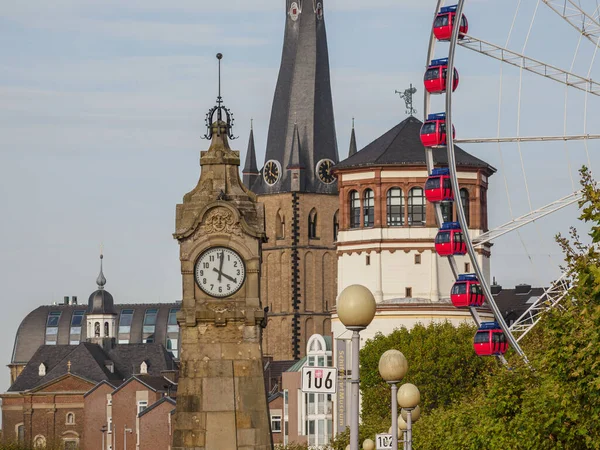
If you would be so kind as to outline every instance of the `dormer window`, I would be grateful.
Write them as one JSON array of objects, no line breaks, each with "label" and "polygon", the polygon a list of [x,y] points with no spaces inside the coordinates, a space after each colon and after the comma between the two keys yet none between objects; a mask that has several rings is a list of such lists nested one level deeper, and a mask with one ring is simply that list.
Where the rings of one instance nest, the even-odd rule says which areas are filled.
[{"label": "dormer window", "polygon": [[109,373],[114,373],[114,362],[109,360],[107,361],[105,361],[105,367],[111,372]]},{"label": "dormer window", "polygon": [[39,376],[45,376],[46,374],[46,367],[44,363],[41,363],[39,366]]},{"label": "dormer window", "polygon": [[148,373],[147,371],[148,367],[147,363],[144,361],[143,361],[140,366],[140,374],[142,374],[143,375]]}]

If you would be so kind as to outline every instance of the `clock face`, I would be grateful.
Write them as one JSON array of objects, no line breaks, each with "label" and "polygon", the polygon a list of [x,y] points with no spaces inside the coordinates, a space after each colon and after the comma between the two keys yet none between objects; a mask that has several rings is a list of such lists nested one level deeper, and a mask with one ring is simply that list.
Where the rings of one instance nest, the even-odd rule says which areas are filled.
[{"label": "clock face", "polygon": [[279,163],[274,160],[269,160],[265,165],[263,171],[263,176],[266,183],[271,186],[275,184],[279,180],[281,172],[281,168]]},{"label": "clock face", "polygon": [[316,168],[317,170],[317,174],[322,183],[329,184],[335,182],[335,177],[332,173],[331,170],[334,164],[333,160],[326,159],[322,159],[324,160],[319,161]]},{"label": "clock face", "polygon": [[212,297],[224,298],[232,295],[238,291],[242,286],[245,280],[245,267],[244,262],[240,255],[233,250],[226,247],[213,247],[202,253],[196,263],[195,274],[196,281],[201,290]]}]

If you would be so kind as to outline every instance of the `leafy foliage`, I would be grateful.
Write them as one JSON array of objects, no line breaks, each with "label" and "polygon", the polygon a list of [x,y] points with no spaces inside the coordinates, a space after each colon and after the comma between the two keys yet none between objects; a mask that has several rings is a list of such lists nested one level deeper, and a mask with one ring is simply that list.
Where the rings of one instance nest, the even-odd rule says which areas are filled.
[{"label": "leafy foliage", "polygon": [[472,393],[448,406],[443,406],[424,416],[415,429],[415,446],[423,450],[466,449],[600,449],[600,254],[597,249],[600,242],[600,192],[587,169],[582,168],[581,175],[584,196],[580,204],[581,212],[580,219],[589,224],[591,244],[584,243],[573,227],[568,238],[558,235],[557,241],[563,250],[572,288],[567,299],[558,307],[547,313],[529,336],[524,346],[531,360],[531,369],[516,360],[511,362],[511,370],[497,368],[486,374],[484,383],[474,389]]}]

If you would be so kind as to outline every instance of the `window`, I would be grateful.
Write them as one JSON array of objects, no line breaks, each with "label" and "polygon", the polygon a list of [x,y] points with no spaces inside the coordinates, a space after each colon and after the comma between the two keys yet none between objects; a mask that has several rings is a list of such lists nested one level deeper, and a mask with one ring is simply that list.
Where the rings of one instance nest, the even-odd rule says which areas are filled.
[{"label": "window", "polygon": [[280,433],[282,430],[281,426],[282,420],[282,419],[281,415],[272,415],[271,418],[271,431],[274,433]]},{"label": "window", "polygon": [[414,257],[414,263],[417,264],[421,264],[421,254],[415,254]]},{"label": "window", "polygon": [[448,231],[444,231],[438,233],[435,238],[435,243],[437,244],[441,244],[450,243],[450,234],[452,234]]},{"label": "window", "polygon": [[483,188],[480,188],[480,193],[481,215],[481,228],[483,231],[487,231],[488,229],[487,214],[487,196],[485,188],[481,187]]},{"label": "window", "polygon": [[434,28],[442,27],[444,26],[448,26],[448,19],[449,15],[447,14],[443,15],[437,16],[434,22]]},{"label": "window", "polygon": [[337,241],[337,239],[339,228],[339,217],[338,219],[339,214],[339,210],[334,214],[333,223],[333,235],[334,241]]},{"label": "window", "polygon": [[166,343],[167,351],[171,352],[174,358],[178,358],[178,349],[179,327],[177,323],[176,315],[180,308],[171,308],[169,312],[167,328],[167,334]]},{"label": "window", "polygon": [[109,337],[109,324],[110,323],[106,322],[104,324],[104,337]]},{"label": "window", "polygon": [[146,401],[138,401],[137,404],[137,411],[138,415],[142,412],[147,408],[148,402]]},{"label": "window", "polygon": [[366,255],[366,265],[369,266],[370,264],[370,255]]},{"label": "window", "polygon": [[285,219],[280,210],[277,212],[276,225],[276,239],[284,239],[285,237]]},{"label": "window", "polygon": [[440,204],[440,205],[443,221],[444,222],[452,222],[453,220],[453,206],[452,202],[444,202]]},{"label": "window", "polygon": [[70,340],[69,345],[78,345],[81,340],[81,333],[83,320],[85,313],[84,309],[78,311],[74,311],[72,315],[71,321],[70,332]]},{"label": "window", "polygon": [[466,264],[465,262],[464,269],[465,267],[464,271],[465,273],[469,273],[471,269],[470,267],[470,263],[467,262]]},{"label": "window", "polygon": [[466,294],[467,288],[467,284],[465,283],[457,283],[453,285],[451,292],[451,294],[456,295]]},{"label": "window", "polygon": [[154,338],[155,328],[158,309],[147,309],[145,313],[143,325],[143,343],[154,343]]},{"label": "window", "polygon": [[360,228],[360,202],[359,195],[357,191],[352,191],[350,194],[350,228]]},{"label": "window", "polygon": [[20,443],[24,443],[25,439],[25,429],[24,424],[18,424],[16,427],[16,433],[17,441]]},{"label": "window", "polygon": [[428,134],[432,134],[436,132],[436,122],[426,122],[422,127],[420,133],[421,135]]},{"label": "window", "polygon": [[[119,323],[119,334],[129,334],[133,316],[135,310],[129,309],[125,309],[121,311]],[[129,339],[129,336],[126,337]]]},{"label": "window", "polygon": [[41,377],[46,375],[46,365],[43,363],[41,363],[38,368],[38,375]]},{"label": "window", "polygon": [[33,447],[36,449],[42,449],[46,448],[46,439],[44,436],[40,435],[39,435],[35,437],[33,441]]},{"label": "window", "polygon": [[46,331],[46,336],[45,345],[56,345],[57,343],[58,325],[61,314],[61,311],[50,311],[47,318]]},{"label": "window", "polygon": [[66,414],[66,424],[69,425],[74,425],[75,423],[75,417],[74,413],[70,412]]},{"label": "window", "polygon": [[436,80],[439,78],[439,68],[435,67],[437,68],[432,68],[427,70],[425,74],[424,79],[425,81]]},{"label": "window", "polygon": [[460,189],[461,204],[463,208],[466,220],[466,225],[470,227],[470,213],[469,194],[468,190],[465,188]]},{"label": "window", "polygon": [[366,189],[363,196],[364,220],[364,227],[374,227],[374,192],[370,189]]},{"label": "window", "polygon": [[400,226],[404,225],[404,198],[401,188],[391,188],[387,193],[387,226]]},{"label": "window", "polygon": [[426,210],[425,212],[426,203],[425,198],[423,194],[423,189],[419,187],[414,187],[409,191],[408,202],[408,224],[413,226],[418,225],[425,225],[426,219]]},{"label": "window", "polygon": [[308,235],[309,239],[315,239],[318,237],[317,232],[317,213],[316,209],[314,209],[309,213],[308,222]]},{"label": "window", "polygon": [[405,287],[405,297],[408,298],[412,298],[412,289],[411,287],[407,287],[406,289]]},{"label": "window", "polygon": [[481,332],[477,332],[474,339],[474,343],[477,344],[484,343],[488,343],[489,341],[489,332],[487,331],[479,331]]}]

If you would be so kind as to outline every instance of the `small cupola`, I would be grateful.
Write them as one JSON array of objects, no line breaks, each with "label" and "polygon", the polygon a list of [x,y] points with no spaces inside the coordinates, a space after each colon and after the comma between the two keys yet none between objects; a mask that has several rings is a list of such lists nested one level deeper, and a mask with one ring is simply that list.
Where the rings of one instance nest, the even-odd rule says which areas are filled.
[{"label": "small cupola", "polygon": [[103,256],[101,253],[100,258],[100,272],[96,281],[98,289],[89,296],[87,314],[116,314],[114,307],[114,301],[113,297],[104,287],[107,281],[103,273]]},{"label": "small cupola", "polygon": [[100,271],[96,281],[97,285],[97,290],[90,295],[86,314],[87,326],[87,340],[111,348],[114,343],[117,313],[114,307],[114,301],[113,297],[109,292],[105,290],[106,279],[103,272],[103,255],[101,252],[100,257]]}]

